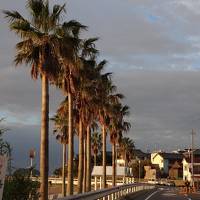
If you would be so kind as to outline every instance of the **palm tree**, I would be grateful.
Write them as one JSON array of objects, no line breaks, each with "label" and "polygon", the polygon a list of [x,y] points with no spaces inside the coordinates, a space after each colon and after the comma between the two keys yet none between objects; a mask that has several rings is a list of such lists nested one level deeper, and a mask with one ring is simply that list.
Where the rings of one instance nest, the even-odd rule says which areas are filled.
[{"label": "palm tree", "polygon": [[67,131],[68,123],[65,112],[64,114],[58,110],[57,114],[50,120],[53,120],[54,122],[54,134],[56,134],[56,138],[62,145],[63,150],[62,157],[63,155],[62,164],[62,194],[64,198],[66,195],[66,161],[67,151],[67,147],[66,147],[68,143],[68,135]]},{"label": "palm tree", "polygon": [[115,186],[116,184],[116,144],[119,138],[120,137],[121,137],[120,123],[117,121],[119,120],[115,114],[114,118],[111,119],[111,122],[109,127],[110,133],[110,141],[112,145],[112,169],[113,167],[112,172],[112,185]]},{"label": "palm tree", "polygon": [[[96,76],[95,73],[95,62],[94,60],[98,52],[95,48],[95,44],[93,43],[98,39],[96,38],[89,38],[91,39],[84,40],[81,44],[80,57],[81,65],[79,69],[79,75],[77,79],[76,96],[75,100],[77,104],[77,108],[79,115],[78,119],[79,121],[79,159],[78,182],[78,193],[81,193],[83,188],[81,187],[85,184],[83,184],[83,153],[84,155],[83,147],[84,139],[83,130],[83,126],[86,131],[86,136],[85,136],[87,143],[87,149],[86,147],[87,152],[91,151],[90,142],[91,141],[90,136],[90,130],[91,112],[88,112],[89,108],[91,111],[91,102],[93,98],[95,89],[94,81]],[[87,155],[87,162],[86,166],[87,180],[85,178],[87,185],[86,190],[89,191],[91,190],[91,169],[90,158],[91,153],[90,153],[88,154]]]},{"label": "palm tree", "polygon": [[[61,6],[55,4],[50,12],[48,0],[44,1],[40,0],[28,0],[27,7],[31,17],[31,20],[26,19],[16,11],[4,11],[5,16],[9,18],[10,28],[23,40],[16,45],[17,52],[15,60],[16,65],[23,63],[32,65],[31,73],[32,77],[36,79],[40,74],[42,81],[42,111],[41,134],[40,168],[41,182],[41,186],[40,191],[42,200],[47,199],[48,191],[48,137],[49,105],[49,81],[54,82],[61,73],[61,72],[65,74],[66,79],[70,82],[72,78],[71,78],[75,61],[77,46],[79,42],[78,36],[80,29],[86,29],[80,23],[73,20],[60,24],[60,19],[65,9],[65,5]],[[73,182],[72,170],[73,160],[73,146],[72,123],[72,106],[71,87],[68,87],[67,91],[68,95],[69,111],[69,116],[68,114],[69,122],[68,130],[69,136],[69,153],[68,176],[69,179],[68,190],[71,195],[73,191],[72,181]]]},{"label": "palm tree", "polygon": [[102,141],[101,134],[97,133],[99,132],[95,132],[92,134],[91,141],[92,145],[91,145],[94,158],[94,166],[98,165],[97,164],[97,156],[98,154],[101,150],[102,145]]},{"label": "palm tree", "polygon": [[78,193],[82,193],[83,179],[83,166],[84,168],[83,161],[84,152],[83,145],[84,138],[83,133],[83,123],[81,117],[78,118],[80,118],[79,121],[79,136],[78,134],[79,138],[79,158],[78,173]]},{"label": "palm tree", "polygon": [[49,160],[48,151],[49,146],[48,145],[49,119],[49,80],[53,80],[55,78],[60,66],[57,56],[58,45],[57,28],[60,24],[59,20],[61,16],[65,10],[65,5],[62,6],[58,5],[54,5],[52,11],[50,11],[48,1],[28,0],[27,2],[27,6],[31,21],[25,18],[17,11],[4,11],[5,17],[9,19],[10,29],[16,33],[22,40],[16,45],[16,49],[15,64],[17,65],[23,63],[31,65],[31,76],[36,79],[39,75],[41,76],[42,90],[42,108],[41,125],[40,166],[40,176],[41,180],[40,195],[40,200],[46,200],[48,197],[48,174],[49,168],[48,164]]},{"label": "palm tree", "polygon": [[124,137],[120,140],[119,145],[119,150],[121,153],[123,157],[124,161],[124,166],[127,167],[127,165],[133,155],[133,151],[135,147],[134,142],[133,140],[127,137]]},{"label": "palm tree", "polygon": [[100,91],[100,97],[99,114],[99,121],[101,125],[102,129],[102,149],[103,157],[102,161],[103,167],[103,188],[106,188],[106,144],[107,130],[109,123],[109,116],[110,108],[109,104],[110,98],[110,93],[112,93],[115,88],[116,87],[112,86],[111,82],[108,78],[106,73],[106,77],[104,76],[102,76],[102,85],[100,86],[103,91]]},{"label": "palm tree", "polygon": [[76,93],[77,87],[76,82],[80,75],[79,70],[82,65],[81,61],[79,57],[79,52],[81,47],[82,41],[79,37],[80,30],[86,30],[87,27],[74,20],[70,20],[72,21],[62,23],[62,26],[57,29],[57,33],[58,33],[60,38],[61,38],[60,42],[59,51],[59,63],[61,67],[58,78],[56,81],[56,85],[63,90],[64,94],[66,97],[67,101],[66,101],[68,109],[67,117],[68,123],[68,177],[67,192],[69,195],[73,194],[73,169],[74,147],[74,133],[73,126],[74,128],[73,121],[73,112],[75,108]]},{"label": "palm tree", "polygon": [[[65,56],[65,53],[68,48],[68,46],[63,45],[63,50],[64,54],[62,56],[62,61],[63,69],[61,75],[62,89],[67,93],[68,103],[68,135],[69,139],[68,164],[68,180],[67,191],[68,195],[73,194],[73,165],[74,147],[73,122],[72,124],[73,118],[73,112],[72,112],[75,99],[74,97],[73,99],[73,94],[77,94],[76,92],[77,88],[76,81],[77,83],[77,79],[80,75],[79,70],[82,65],[81,61],[78,56],[79,47],[81,42],[79,38],[79,33],[81,29],[86,29],[86,27],[77,22],[73,23],[65,24],[63,28],[64,31],[67,36],[72,35],[72,42],[74,47],[74,53],[71,58],[72,62],[68,62],[68,52]],[[79,129],[82,133],[82,122],[80,122],[79,125]],[[72,29],[69,34],[69,27],[73,28]],[[80,152],[82,152],[82,148],[79,148]],[[81,139],[82,137],[80,132],[80,134],[79,133]]]},{"label": "palm tree", "polygon": [[[116,146],[117,142],[121,139],[123,132],[127,132],[129,129],[129,123],[124,121],[124,117],[128,115],[129,113],[128,108],[129,110],[128,106],[122,106],[121,102],[120,101],[123,97],[123,95],[121,94],[115,94],[117,95],[112,95],[112,99],[114,100],[110,105],[111,109],[110,122],[109,127],[110,135],[110,139],[112,146],[112,164],[113,168],[112,173],[113,171],[112,182],[114,187],[116,184]],[[127,126],[124,125],[126,124]]]}]

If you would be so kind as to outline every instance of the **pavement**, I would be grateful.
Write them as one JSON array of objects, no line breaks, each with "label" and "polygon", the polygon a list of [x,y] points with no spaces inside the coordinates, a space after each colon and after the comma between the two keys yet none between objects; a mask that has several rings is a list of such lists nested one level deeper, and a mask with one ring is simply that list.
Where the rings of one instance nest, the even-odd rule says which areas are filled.
[{"label": "pavement", "polygon": [[200,193],[190,194],[191,195],[184,194],[180,194],[178,190],[176,188],[170,187],[160,187],[158,188],[153,190],[141,191],[127,196],[122,198],[122,200],[200,200]]}]

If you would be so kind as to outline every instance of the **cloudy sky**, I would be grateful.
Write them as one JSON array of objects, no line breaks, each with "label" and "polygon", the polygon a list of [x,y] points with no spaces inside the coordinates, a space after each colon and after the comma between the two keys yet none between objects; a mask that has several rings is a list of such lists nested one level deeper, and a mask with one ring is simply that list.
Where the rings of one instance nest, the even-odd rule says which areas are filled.
[{"label": "cloudy sky", "polygon": [[[114,73],[113,77],[120,91],[126,95],[126,102],[131,108],[130,120],[133,126],[128,135],[136,141],[136,146],[145,150],[163,149],[167,151],[190,146],[190,131],[193,127],[197,132],[195,142],[197,147],[200,142],[200,30],[200,0],[100,0],[51,0],[49,2],[66,3],[67,7],[66,20],[75,19],[90,27],[85,36],[91,37],[101,37],[97,45],[101,52],[101,59],[109,60],[108,69]],[[9,31],[6,21],[1,12],[0,17],[0,38],[0,95],[0,117],[6,117],[5,125],[11,129],[5,137],[13,146],[13,156],[15,168],[29,165],[28,150],[33,147],[39,150],[40,114],[40,81],[31,80],[28,67],[14,68],[13,62],[14,52],[14,46],[17,41],[16,36]],[[55,141],[50,129],[50,152],[51,170],[58,166],[61,160],[60,147]],[[26,0],[17,0],[14,4],[12,0],[1,0],[0,9],[18,10],[26,16],[25,6]],[[60,92],[51,87],[50,100],[51,116],[55,111],[61,97]]]}]

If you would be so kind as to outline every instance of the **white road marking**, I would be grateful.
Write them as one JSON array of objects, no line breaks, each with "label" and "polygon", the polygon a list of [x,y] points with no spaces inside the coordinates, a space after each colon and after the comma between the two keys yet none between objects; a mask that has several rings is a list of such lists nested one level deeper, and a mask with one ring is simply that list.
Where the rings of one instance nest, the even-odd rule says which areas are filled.
[{"label": "white road marking", "polygon": [[176,194],[175,193],[167,192],[160,195],[165,196],[176,196]]},{"label": "white road marking", "polygon": [[143,200],[148,200],[155,194],[159,192],[157,191],[154,192],[146,198]]}]

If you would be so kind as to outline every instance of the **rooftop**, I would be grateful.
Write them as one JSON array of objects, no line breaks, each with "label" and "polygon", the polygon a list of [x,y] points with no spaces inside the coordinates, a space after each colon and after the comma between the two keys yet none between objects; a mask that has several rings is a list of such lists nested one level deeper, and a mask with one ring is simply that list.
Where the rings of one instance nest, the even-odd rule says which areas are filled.
[{"label": "rooftop", "polygon": [[182,155],[184,154],[175,153],[171,153],[159,152],[158,154],[164,158],[164,159],[173,160],[182,160],[184,156]]}]

